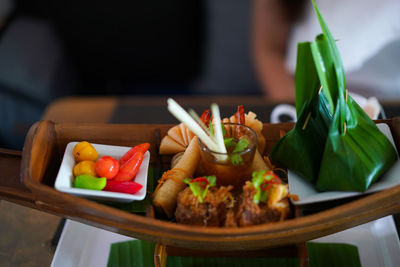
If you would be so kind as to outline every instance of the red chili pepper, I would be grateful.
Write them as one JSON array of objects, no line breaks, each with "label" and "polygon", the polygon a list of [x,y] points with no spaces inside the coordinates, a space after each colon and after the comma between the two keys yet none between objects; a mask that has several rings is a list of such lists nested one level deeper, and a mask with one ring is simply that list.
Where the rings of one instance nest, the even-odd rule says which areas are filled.
[{"label": "red chili pepper", "polygon": [[143,160],[144,155],[142,151],[138,151],[126,162],[122,165],[120,167],[119,171],[115,177],[113,178],[117,181],[128,181],[134,179],[138,171]]},{"label": "red chili pepper", "polygon": [[134,194],[140,190],[143,186],[140,184],[135,182],[129,181],[122,181],[108,180],[104,189],[102,190],[106,191],[117,192],[123,193]]},{"label": "red chili pepper", "polygon": [[141,151],[143,154],[149,149],[150,145],[149,143],[142,143],[144,144],[140,144],[133,147],[122,156],[119,161],[119,165],[121,166],[125,163],[137,152]]},{"label": "red chili pepper", "polygon": [[270,190],[274,183],[275,184],[280,184],[282,183],[280,179],[276,174],[271,171],[264,173],[264,178],[267,178],[269,176],[273,176],[269,179],[264,181],[260,186],[261,190],[265,191]]},{"label": "red chili pepper", "polygon": [[244,109],[243,105],[239,105],[237,108],[237,112],[235,114],[236,119],[237,123],[242,124],[244,125],[245,123],[245,116]]},{"label": "red chili pepper", "polygon": [[200,177],[196,178],[189,182],[192,183],[197,182],[202,188],[204,191],[206,188],[208,184],[209,186],[209,181],[204,177]]},{"label": "red chili pepper", "polygon": [[209,109],[205,109],[203,113],[200,118],[201,121],[206,125],[208,125],[211,118],[211,111]]}]

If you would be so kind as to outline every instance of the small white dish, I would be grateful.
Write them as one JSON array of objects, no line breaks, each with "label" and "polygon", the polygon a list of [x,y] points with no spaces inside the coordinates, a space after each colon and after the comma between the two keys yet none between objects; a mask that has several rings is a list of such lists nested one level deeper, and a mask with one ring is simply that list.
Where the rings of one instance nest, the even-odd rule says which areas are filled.
[{"label": "small white dish", "polygon": [[[289,189],[291,193],[298,196],[300,199],[291,201],[296,205],[301,205],[332,200],[345,198],[375,192],[389,188],[394,186],[400,184],[400,163],[398,160],[393,167],[387,173],[371,186],[368,190],[364,192],[342,191],[338,191],[318,192],[313,184],[300,177],[300,176],[289,170],[288,173]],[[393,145],[395,147],[394,141],[389,127],[386,123],[381,123],[376,125],[385,135]]]},{"label": "small white dish", "polygon": [[[147,180],[150,155],[149,151],[146,152],[141,165],[134,181],[144,186],[137,193],[133,194],[120,193],[116,192],[103,191],[75,188],[72,185],[74,177],[73,174],[73,168],[75,164],[73,153],[74,146],[79,142],[70,142],[67,146],[64,155],[57,177],[55,183],[55,188],[62,192],[68,193],[82,197],[109,202],[131,202],[135,200],[143,200],[146,195]],[[104,156],[111,156],[117,160],[118,160],[132,147],[117,146],[97,144],[92,143],[93,147],[97,150],[99,157]]]}]

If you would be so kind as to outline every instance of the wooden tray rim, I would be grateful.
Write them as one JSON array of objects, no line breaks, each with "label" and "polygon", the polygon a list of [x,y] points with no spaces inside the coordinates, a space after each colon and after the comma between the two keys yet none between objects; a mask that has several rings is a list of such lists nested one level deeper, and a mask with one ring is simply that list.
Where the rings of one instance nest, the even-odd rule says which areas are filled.
[{"label": "wooden tray rim", "polygon": [[[57,191],[55,188],[33,181],[30,176],[31,160],[30,152],[36,140],[35,134],[39,127],[55,123],[47,121],[37,123],[30,129],[24,149],[21,167],[21,177],[26,186],[33,191],[37,204],[49,212],[51,204],[41,200],[41,194],[61,197],[63,201],[71,203],[79,202],[93,211],[91,219],[101,225],[105,223],[109,226],[119,228],[124,233],[132,232],[138,236],[151,241],[157,240],[161,243],[170,244],[169,240],[182,240],[182,242],[171,242],[172,245],[180,245],[187,242],[223,243],[237,247],[233,243],[242,245],[250,241],[261,241],[276,240],[282,237],[282,242],[271,242],[271,246],[278,244],[290,244],[294,242],[288,240],[295,237],[296,243],[309,240],[320,236],[329,234],[373,220],[400,210],[400,185],[382,191],[371,194],[345,204],[317,213],[280,222],[239,228],[227,228],[187,226],[129,213],[92,201]],[[112,221],[103,215],[109,215],[119,219]],[[386,200],[391,200],[385,205],[377,205]],[[101,127],[108,124],[87,124]],[[160,124],[153,124],[148,127],[158,128]],[[65,211],[65,215],[72,215]],[[353,214],[356,209],[359,213]],[[365,211],[362,207],[368,207]]]}]

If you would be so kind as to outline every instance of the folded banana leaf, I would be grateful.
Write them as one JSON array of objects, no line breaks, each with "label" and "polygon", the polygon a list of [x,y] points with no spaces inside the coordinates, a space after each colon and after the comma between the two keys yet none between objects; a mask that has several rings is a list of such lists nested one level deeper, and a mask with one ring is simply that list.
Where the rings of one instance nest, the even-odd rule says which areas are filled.
[{"label": "folded banana leaf", "polygon": [[[315,42],[298,43],[298,48],[296,72],[296,108],[298,119],[293,130],[278,141],[273,148],[271,156],[276,161],[297,173],[307,180],[316,184],[317,191],[365,191],[375,181],[396,161],[397,157],[394,147],[390,142],[379,130],[374,123],[350,96],[348,96],[345,87],[345,77],[342,62],[335,42],[321,14],[313,1],[314,8],[321,26],[323,33],[317,36]],[[316,89],[322,86],[322,90]]]},{"label": "folded banana leaf", "polygon": [[319,93],[320,84],[317,72],[312,56],[310,43],[299,43],[298,48],[296,71],[296,110],[298,120],[293,129],[289,132],[276,143],[271,154],[274,161],[279,163],[290,169],[295,171],[310,182],[316,182],[323,153],[323,149],[315,149],[324,147],[328,133],[331,120],[331,116],[328,109],[327,100],[324,93]]}]

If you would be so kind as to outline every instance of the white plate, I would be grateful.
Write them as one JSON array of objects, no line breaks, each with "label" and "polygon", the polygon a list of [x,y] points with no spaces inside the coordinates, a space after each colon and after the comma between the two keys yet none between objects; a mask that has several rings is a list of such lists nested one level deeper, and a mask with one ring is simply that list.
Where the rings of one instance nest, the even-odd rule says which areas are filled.
[{"label": "white plate", "polygon": [[110,248],[111,244],[113,243],[133,240],[133,238],[125,236],[98,228],[67,219],[53,258],[51,266],[54,267],[106,267],[107,265]]},{"label": "white plate", "polygon": [[[75,164],[73,153],[73,148],[79,142],[70,142],[67,146],[64,155],[57,177],[55,183],[55,188],[60,191],[87,198],[104,201],[113,202],[130,202],[136,200],[144,200],[146,193],[148,170],[150,155],[148,150],[144,155],[143,161],[141,165],[134,181],[144,186],[137,193],[133,194],[93,190],[77,188],[72,187],[74,177],[73,174],[73,168]],[[108,155],[118,160],[132,147],[92,144],[97,151],[100,157]]]},{"label": "white plate", "polygon": [[[73,221],[67,220],[58,244],[51,266],[54,267],[106,267],[111,245],[113,243],[134,240],[132,238],[97,228]],[[358,247],[360,259],[363,267],[373,267],[380,266],[393,267],[400,262],[400,248],[398,236],[392,216],[388,216],[374,221],[324,237],[313,240],[311,242],[328,243],[345,243],[354,245]]]},{"label": "white plate", "polygon": [[[289,189],[291,193],[298,196],[300,198],[296,201],[292,200],[293,203],[297,205],[309,204],[319,202],[355,196],[374,192],[389,188],[394,186],[400,184],[400,163],[398,160],[387,174],[378,181],[373,184],[366,192],[338,191],[318,192],[313,184],[300,177],[300,176],[289,170],[288,173]],[[393,145],[395,147],[394,141],[389,127],[386,123],[381,123],[376,125],[385,135]]]},{"label": "white plate", "polygon": [[361,266],[366,267],[382,266],[389,267],[394,267],[399,266],[400,260],[400,246],[399,239],[393,218],[391,215],[377,220],[349,229],[330,235],[313,240],[312,242],[325,243],[344,243],[357,246],[361,262]]}]

